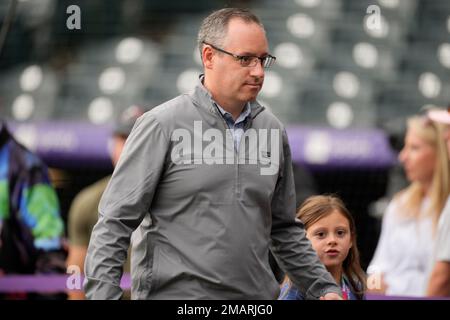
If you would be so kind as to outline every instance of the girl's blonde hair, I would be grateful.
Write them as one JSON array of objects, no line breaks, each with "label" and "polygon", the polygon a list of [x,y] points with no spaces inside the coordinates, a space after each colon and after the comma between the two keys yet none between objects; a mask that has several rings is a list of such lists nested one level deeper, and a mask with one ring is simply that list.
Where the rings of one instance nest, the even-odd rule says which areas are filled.
[{"label": "girl's blonde hair", "polygon": [[441,213],[444,207],[450,191],[449,184],[449,174],[450,174],[448,153],[446,144],[443,138],[443,126],[424,117],[419,116],[415,116],[408,119],[407,124],[407,129],[415,132],[418,136],[435,149],[436,155],[436,161],[431,185],[429,192],[430,204],[425,212],[421,212],[421,205],[426,195],[423,186],[418,182],[413,182],[405,189],[399,192],[396,197],[402,196],[404,200],[399,203],[406,210],[400,210],[404,216],[416,219],[422,214],[427,215],[432,217],[434,230],[435,229]]},{"label": "girl's blonde hair", "polygon": [[319,220],[336,211],[342,214],[349,222],[352,245],[347,256],[343,262],[343,272],[347,277],[353,290],[352,290],[358,299],[362,299],[366,288],[366,276],[360,265],[360,258],[357,246],[356,228],[354,220],[352,216],[341,200],[337,197],[333,195],[320,195],[307,198],[303,203],[297,212],[297,216],[303,223],[306,230]]}]

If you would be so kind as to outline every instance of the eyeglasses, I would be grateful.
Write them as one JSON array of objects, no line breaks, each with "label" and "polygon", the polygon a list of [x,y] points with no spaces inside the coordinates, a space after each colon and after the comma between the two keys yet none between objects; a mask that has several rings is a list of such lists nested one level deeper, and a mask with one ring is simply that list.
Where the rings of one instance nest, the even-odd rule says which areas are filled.
[{"label": "eyeglasses", "polygon": [[206,42],[202,42],[206,45],[210,46],[214,49],[220,52],[224,53],[233,57],[241,63],[239,64],[243,67],[252,67],[256,66],[259,61],[260,61],[263,68],[267,69],[271,67],[277,58],[269,54],[265,56],[261,57],[249,55],[237,55],[224,50]]}]

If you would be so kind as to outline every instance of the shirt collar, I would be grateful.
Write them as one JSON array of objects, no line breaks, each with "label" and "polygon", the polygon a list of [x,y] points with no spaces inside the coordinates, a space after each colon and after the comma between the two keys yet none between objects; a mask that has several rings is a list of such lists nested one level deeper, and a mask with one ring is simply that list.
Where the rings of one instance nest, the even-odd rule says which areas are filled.
[{"label": "shirt collar", "polygon": [[[233,119],[232,114],[224,109],[215,101],[214,100],[209,92],[209,91],[206,90],[211,101],[213,105],[217,107],[221,114],[226,120]],[[244,108],[239,116],[236,120],[237,121],[232,121],[237,124],[238,123],[243,122],[251,113],[251,106],[249,102],[247,102],[244,107]],[[203,87],[204,76],[202,73],[199,78],[201,83]]]},{"label": "shirt collar", "polygon": [[[243,110],[239,116],[236,120],[236,121],[233,120],[234,123],[237,124],[241,122],[245,121],[246,118],[250,116],[251,112],[251,108],[250,103],[247,102],[245,105]],[[232,114],[225,110],[215,101],[213,102],[220,112],[223,118],[224,117],[226,119],[233,119]]]}]

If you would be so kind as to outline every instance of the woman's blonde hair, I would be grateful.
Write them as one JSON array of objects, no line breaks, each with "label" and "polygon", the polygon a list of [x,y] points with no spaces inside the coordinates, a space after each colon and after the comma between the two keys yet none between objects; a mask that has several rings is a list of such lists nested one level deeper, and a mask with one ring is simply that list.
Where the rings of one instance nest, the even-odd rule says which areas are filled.
[{"label": "woman's blonde hair", "polygon": [[407,124],[407,129],[411,130],[427,143],[433,147],[436,153],[436,160],[431,185],[428,193],[430,201],[430,204],[424,212],[421,212],[421,205],[426,195],[423,185],[418,182],[413,182],[405,189],[399,192],[396,197],[401,196],[405,198],[401,203],[405,210],[400,210],[404,216],[417,219],[423,214],[428,215],[432,217],[434,229],[435,229],[440,215],[444,207],[450,191],[449,184],[449,174],[450,174],[448,153],[446,144],[443,138],[443,127],[441,124],[431,121],[424,117],[419,116],[415,116],[408,119]]}]

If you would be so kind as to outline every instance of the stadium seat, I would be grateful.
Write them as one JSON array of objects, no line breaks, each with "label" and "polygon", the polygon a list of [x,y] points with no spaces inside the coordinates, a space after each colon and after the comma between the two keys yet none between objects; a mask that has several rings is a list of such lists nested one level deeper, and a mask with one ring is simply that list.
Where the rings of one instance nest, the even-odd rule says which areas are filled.
[{"label": "stadium seat", "polygon": [[18,67],[6,73],[2,74],[0,82],[0,109],[6,117],[18,121],[40,121],[49,119],[56,108],[56,98],[60,89],[59,83],[55,72],[47,66],[37,65],[34,64]]},{"label": "stadium seat", "polygon": [[359,42],[351,42],[335,44],[332,51],[322,58],[319,67],[326,70],[337,70],[341,69],[348,70],[365,78],[381,81],[394,80],[397,74],[401,56],[401,50],[396,50],[381,46],[378,46],[369,41],[363,41]]},{"label": "stadium seat", "polygon": [[337,73],[324,72],[308,82],[303,84],[306,88],[300,96],[301,114],[300,118],[303,123],[312,123],[325,125],[329,125],[340,128],[351,127],[371,127],[374,123],[374,115],[372,101],[373,91],[370,80],[359,78],[358,76],[347,71],[341,71]]}]

